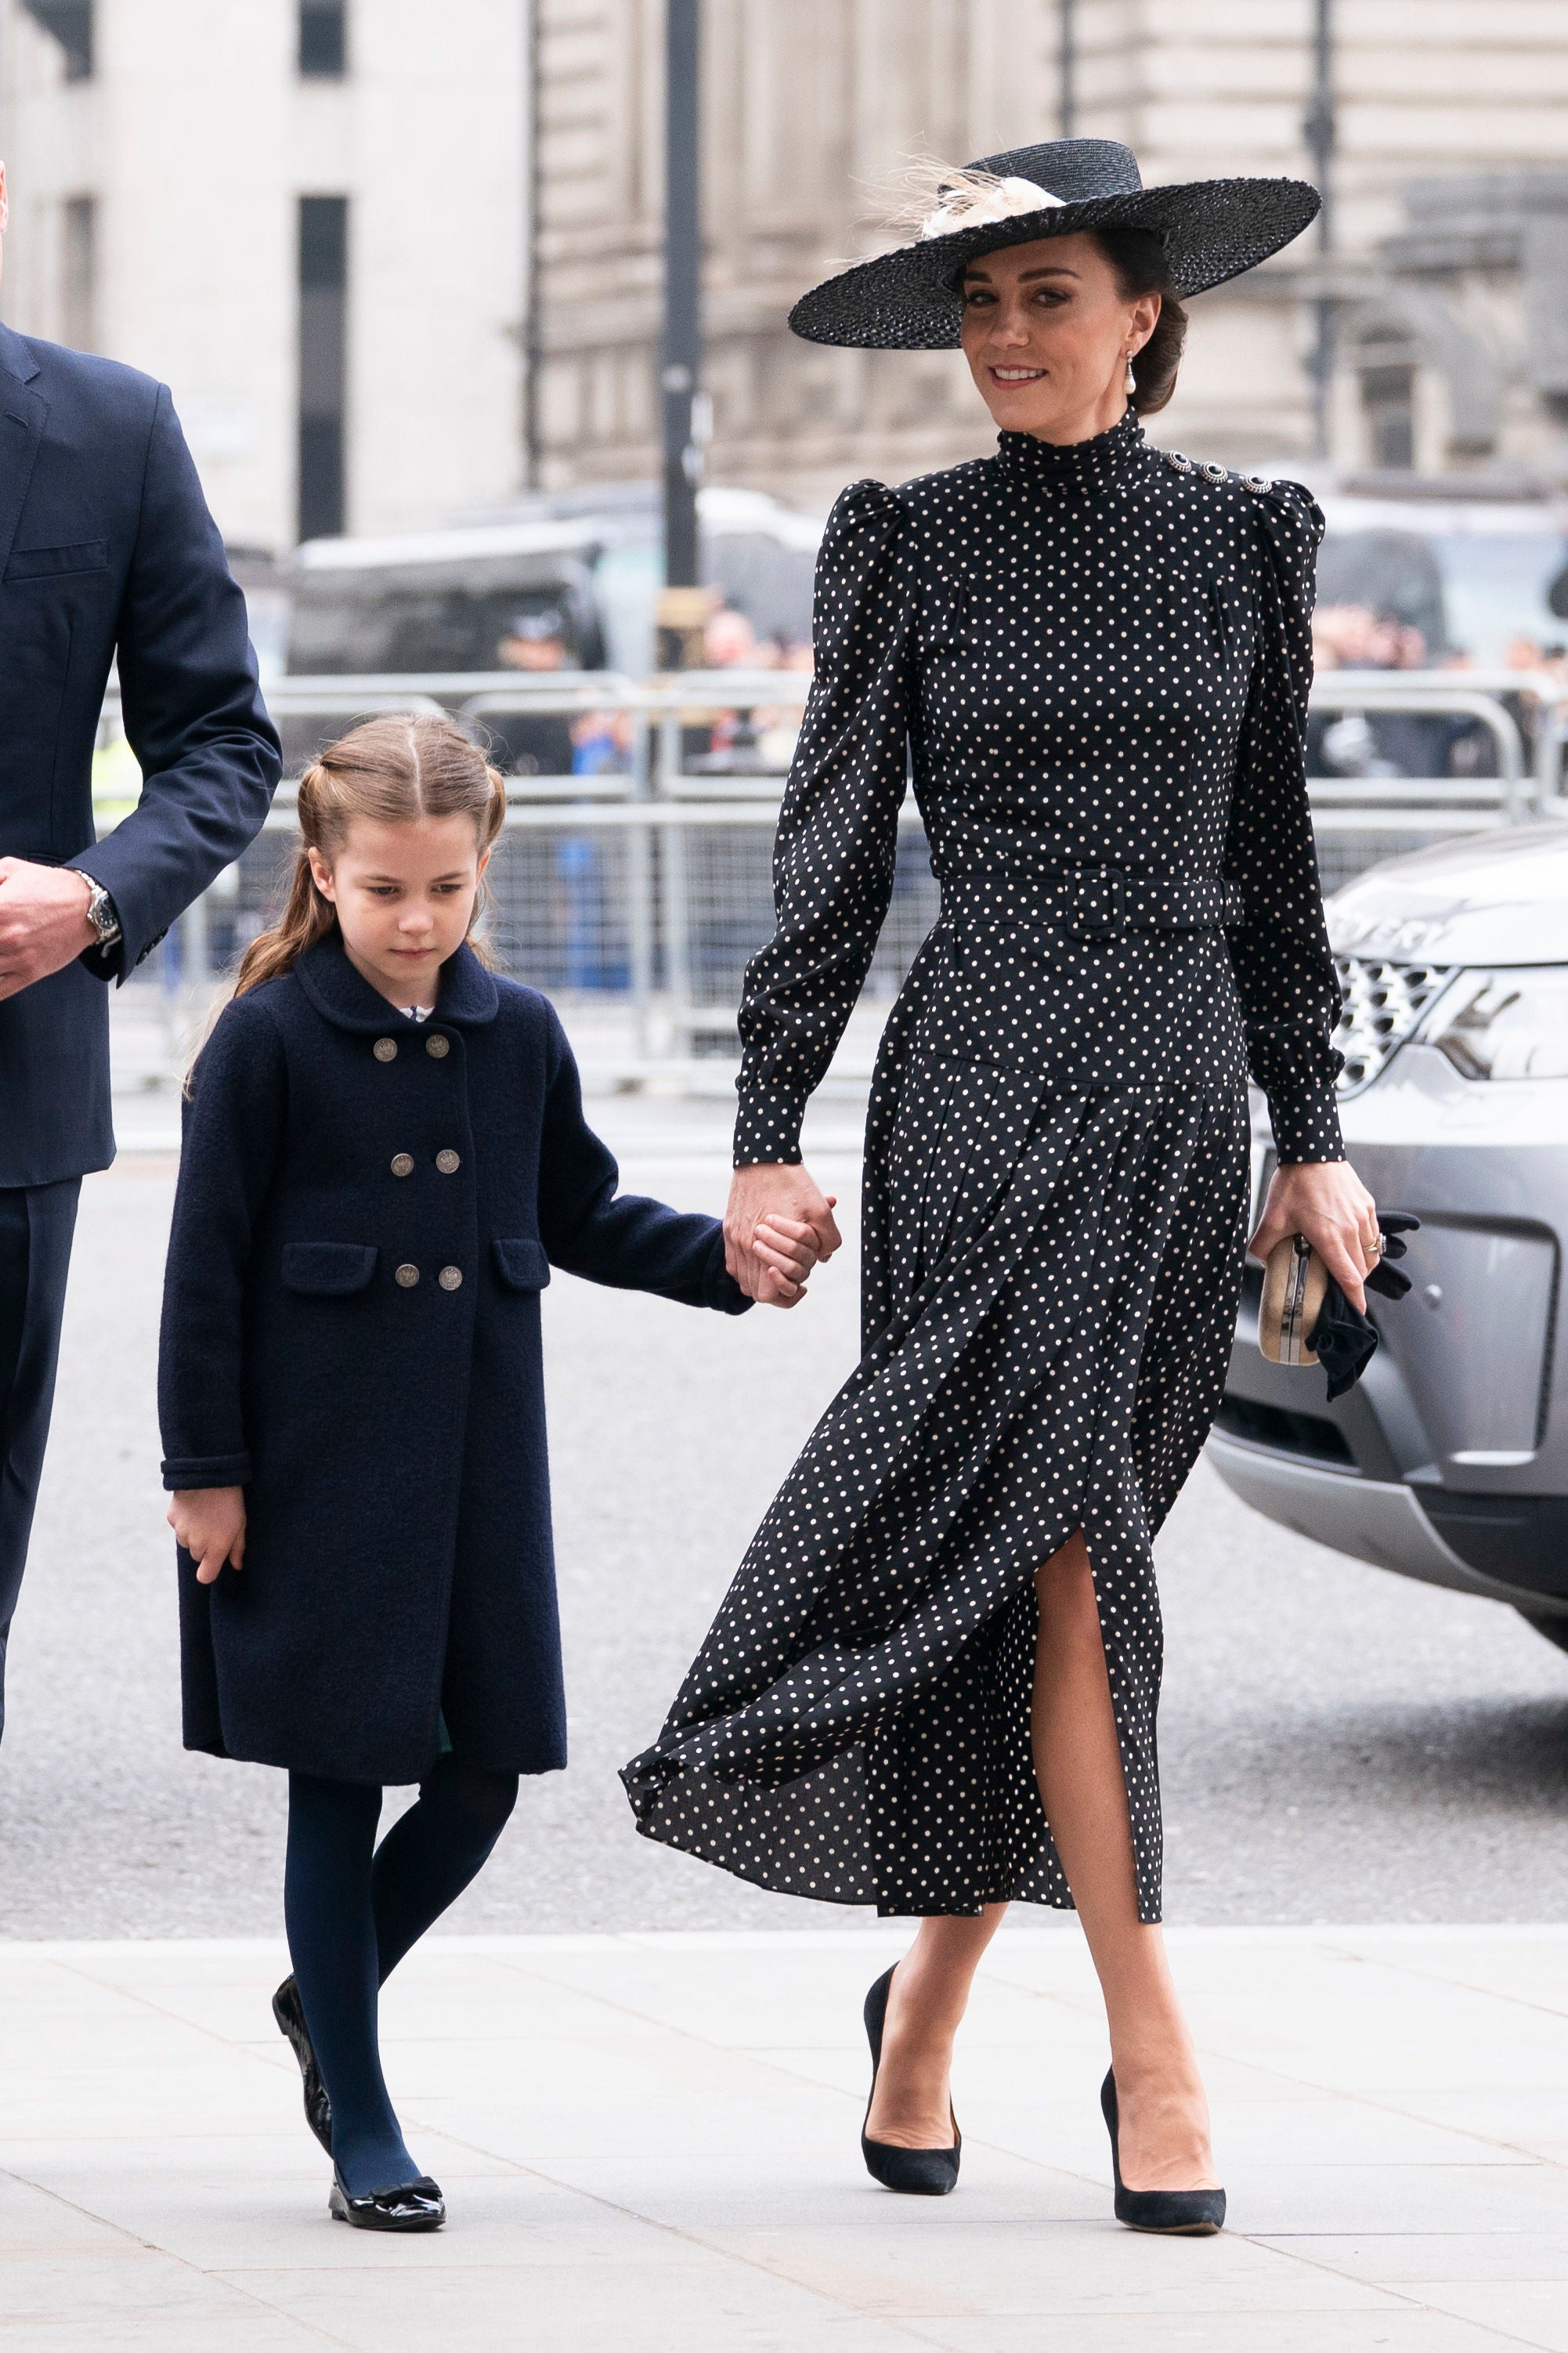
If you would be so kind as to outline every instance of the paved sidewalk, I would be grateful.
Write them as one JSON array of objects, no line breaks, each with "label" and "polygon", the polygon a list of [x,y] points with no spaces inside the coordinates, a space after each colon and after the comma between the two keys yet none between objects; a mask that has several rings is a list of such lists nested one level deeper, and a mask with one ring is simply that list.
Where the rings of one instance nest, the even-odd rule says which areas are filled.
[{"label": "paved sidewalk", "polygon": [[41,2353],[300,2353],[326,2345],[381,2353],[541,2348],[551,2353],[891,2353],[915,2346],[966,2353],[1138,2353],[1185,2344],[1214,2353],[1468,2353],[1510,2345],[1568,2349],[1568,1929],[1195,1930],[1172,1937],[1207,2068],[1234,2227],[1211,2242],[1142,2239],[1113,2225],[1096,2097],[1104,2044],[1080,1940],[1071,1922],[1007,1931],[993,1949],[965,2033],[955,2097],[966,2136],[963,2182],[947,2201],[900,2200],[867,2181],[856,2148],[867,2070],[857,2015],[864,1986],[906,1940],[903,1930],[429,1939],[393,1983],[384,2003],[389,2073],[415,2153],[445,2184],[452,2221],[439,2237],[386,2242],[329,2221],[326,2165],[301,2124],[295,2073],[266,2007],[282,1951],[264,1942],[0,1946],[0,2345]]}]

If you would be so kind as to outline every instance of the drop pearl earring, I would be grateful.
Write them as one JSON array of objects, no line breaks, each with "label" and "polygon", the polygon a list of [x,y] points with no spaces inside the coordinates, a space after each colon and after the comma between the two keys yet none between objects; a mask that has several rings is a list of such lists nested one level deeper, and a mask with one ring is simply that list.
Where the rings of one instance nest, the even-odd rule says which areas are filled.
[{"label": "drop pearl earring", "polygon": [[1130,396],[1137,391],[1137,383],[1132,363],[1132,354],[1131,348],[1128,353],[1124,383],[1124,391]]}]

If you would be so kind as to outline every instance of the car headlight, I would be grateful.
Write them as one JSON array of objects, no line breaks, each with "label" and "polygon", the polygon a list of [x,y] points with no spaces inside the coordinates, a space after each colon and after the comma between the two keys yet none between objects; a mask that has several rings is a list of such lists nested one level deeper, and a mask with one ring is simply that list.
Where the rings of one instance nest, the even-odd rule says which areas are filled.
[{"label": "car headlight", "polygon": [[1568,965],[1546,965],[1462,974],[1436,1007],[1426,1037],[1467,1080],[1496,1081],[1568,1078]]}]

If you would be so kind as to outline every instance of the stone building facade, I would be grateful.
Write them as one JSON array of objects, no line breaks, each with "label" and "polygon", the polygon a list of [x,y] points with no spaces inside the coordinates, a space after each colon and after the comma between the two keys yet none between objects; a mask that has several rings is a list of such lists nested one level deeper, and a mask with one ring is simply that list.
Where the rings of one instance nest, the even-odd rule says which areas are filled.
[{"label": "stone building facade", "polygon": [[[1336,368],[1325,420],[1332,461],[1343,471],[1413,461],[1426,471],[1487,465],[1568,471],[1562,396],[1568,309],[1558,298],[1568,266],[1568,13],[1558,0],[1338,0],[1333,12],[1334,246],[1326,255],[1316,231],[1247,280],[1198,300],[1177,400],[1158,423],[1160,438],[1229,463],[1310,463],[1318,434],[1312,369],[1320,299],[1335,296]],[[784,327],[790,302],[837,260],[878,249],[879,199],[910,155],[960,159],[1059,132],[1063,106],[1062,0],[708,0],[703,87],[708,385],[715,408],[709,475],[818,505],[857,474],[899,479],[977,453],[991,438],[961,362],[942,354],[839,353],[798,343]],[[652,473],[661,200],[661,0],[541,0],[538,479],[554,484]],[[1076,0],[1070,11],[1075,131],[1132,144],[1151,182],[1249,173],[1312,176],[1304,128],[1314,86],[1312,0]]]},{"label": "stone building facade", "polygon": [[521,472],[525,243],[528,14],[517,0],[0,0],[0,156],[8,164],[13,206],[0,311],[10,325],[128,361],[170,383],[216,513],[230,543],[279,553],[313,530],[398,531],[514,491]]}]

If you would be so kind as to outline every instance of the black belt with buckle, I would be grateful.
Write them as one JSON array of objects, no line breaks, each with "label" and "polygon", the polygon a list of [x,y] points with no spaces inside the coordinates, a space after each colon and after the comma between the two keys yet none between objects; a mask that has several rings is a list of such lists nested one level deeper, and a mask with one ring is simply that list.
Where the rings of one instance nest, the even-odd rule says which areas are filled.
[{"label": "black belt with buckle", "polygon": [[945,922],[1034,925],[1062,930],[1084,939],[1109,938],[1142,932],[1218,930],[1245,921],[1245,901],[1240,886],[1212,873],[1131,871],[1112,867],[1064,866],[1043,871],[1022,864],[1013,868],[993,866],[944,872],[942,879],[942,919]]}]

